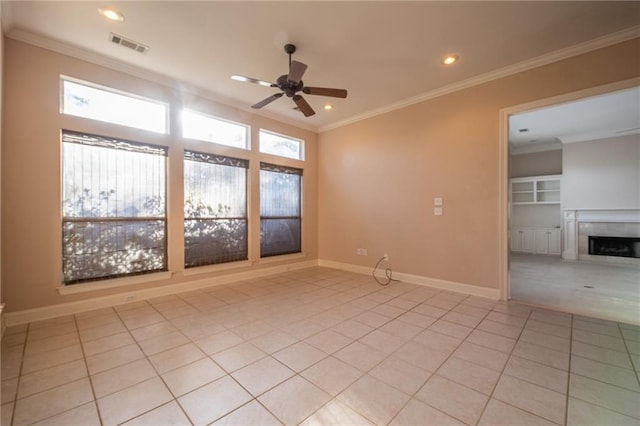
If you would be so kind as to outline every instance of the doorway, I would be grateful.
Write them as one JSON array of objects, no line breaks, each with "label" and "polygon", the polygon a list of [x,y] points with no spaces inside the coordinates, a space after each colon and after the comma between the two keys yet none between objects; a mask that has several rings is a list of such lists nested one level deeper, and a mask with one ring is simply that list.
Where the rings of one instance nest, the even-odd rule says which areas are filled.
[{"label": "doorway", "polygon": [[[640,324],[640,259],[613,260],[611,256],[594,257],[585,252],[589,235],[640,237],[640,126],[637,100],[640,96],[640,78],[510,108],[502,111],[502,147],[501,193],[503,204],[502,221],[502,298],[554,309],[624,322]],[[625,104],[630,98],[632,105]]]}]

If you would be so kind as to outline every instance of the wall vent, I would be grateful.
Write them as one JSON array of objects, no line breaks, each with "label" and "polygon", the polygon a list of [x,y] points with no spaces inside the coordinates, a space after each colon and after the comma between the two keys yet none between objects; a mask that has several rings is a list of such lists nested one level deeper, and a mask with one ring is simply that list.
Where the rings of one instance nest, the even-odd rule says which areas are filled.
[{"label": "wall vent", "polygon": [[110,41],[114,43],[128,48],[136,51],[140,53],[146,53],[149,49],[149,47],[140,43],[134,41],[121,36],[114,33],[110,33]]}]

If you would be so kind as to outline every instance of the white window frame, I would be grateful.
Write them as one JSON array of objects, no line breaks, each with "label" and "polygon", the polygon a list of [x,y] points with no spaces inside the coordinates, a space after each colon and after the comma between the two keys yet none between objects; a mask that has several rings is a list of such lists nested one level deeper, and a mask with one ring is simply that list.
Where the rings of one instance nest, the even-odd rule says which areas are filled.
[{"label": "white window frame", "polygon": [[[251,146],[250,135],[250,126],[244,123],[242,123],[216,116],[192,109],[188,108],[184,108],[181,112],[182,128],[182,137],[185,139],[195,140],[238,149],[249,150]],[[186,112],[216,121],[242,127],[245,129],[245,140],[244,147],[241,147],[217,141],[199,138],[190,137],[185,135],[184,114]]]},{"label": "white window frame", "polygon": [[[258,133],[259,137],[259,149],[260,153],[268,155],[272,155],[280,158],[284,158],[301,161],[305,161],[305,140],[297,138],[291,136],[265,129],[260,128]],[[291,157],[264,151],[262,145],[262,140],[261,136],[263,132],[264,133],[279,137],[300,143],[300,158]]]}]

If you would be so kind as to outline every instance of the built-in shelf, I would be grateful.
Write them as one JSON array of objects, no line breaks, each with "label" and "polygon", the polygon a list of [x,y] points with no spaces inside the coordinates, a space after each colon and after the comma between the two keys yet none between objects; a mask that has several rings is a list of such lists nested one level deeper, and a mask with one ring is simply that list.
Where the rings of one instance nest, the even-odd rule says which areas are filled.
[{"label": "built-in shelf", "polygon": [[560,204],[560,193],[561,175],[549,175],[542,176],[515,178],[511,179],[511,204]]}]

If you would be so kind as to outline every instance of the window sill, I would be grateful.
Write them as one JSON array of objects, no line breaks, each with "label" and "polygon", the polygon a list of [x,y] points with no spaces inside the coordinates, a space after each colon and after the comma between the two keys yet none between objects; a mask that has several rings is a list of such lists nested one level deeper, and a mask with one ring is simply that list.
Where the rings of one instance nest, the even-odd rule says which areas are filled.
[{"label": "window sill", "polygon": [[299,252],[301,253],[296,253],[283,255],[279,255],[262,258],[257,262],[260,264],[266,264],[285,261],[295,259],[305,258],[308,256],[303,252]]},{"label": "window sill", "polygon": [[171,278],[174,272],[167,271],[165,272],[160,272],[128,277],[118,278],[103,281],[59,286],[57,289],[60,295],[66,295],[96,291],[107,289],[127,286],[142,283],[167,280]]},{"label": "window sill", "polygon": [[197,267],[187,268],[182,272],[183,276],[187,276],[198,275],[207,273],[239,268],[251,266],[252,262],[248,260],[239,261],[219,264],[201,266]]}]

